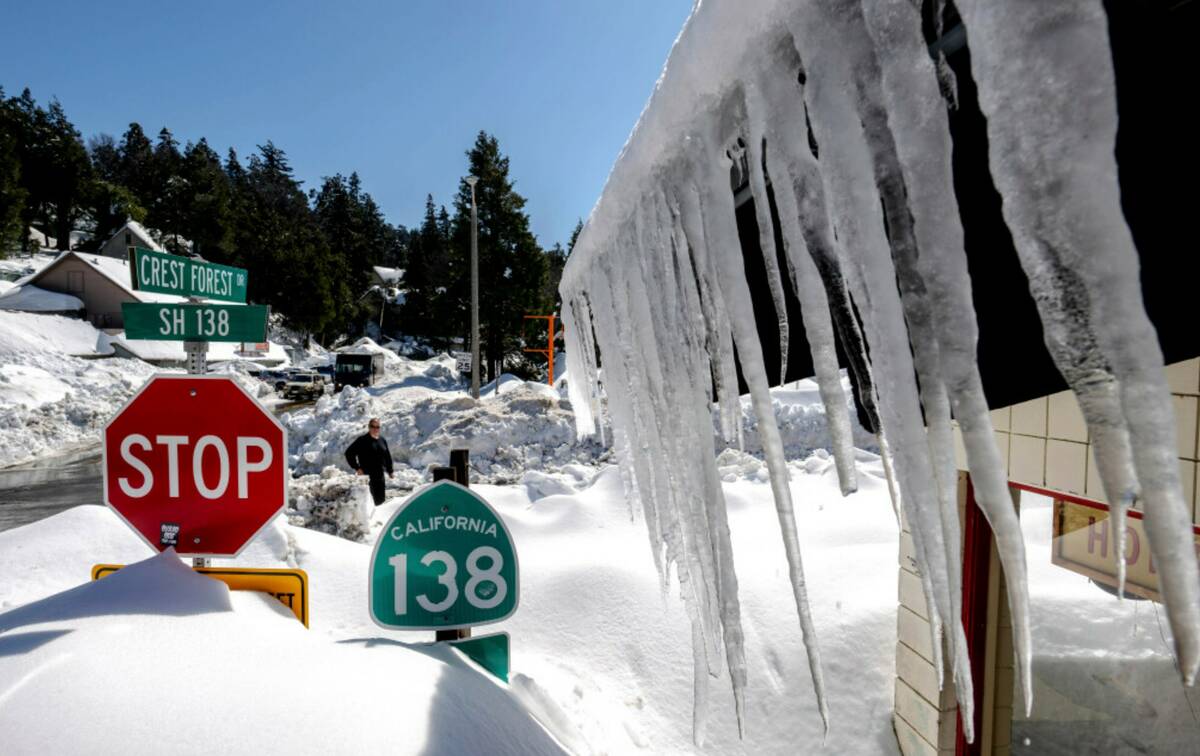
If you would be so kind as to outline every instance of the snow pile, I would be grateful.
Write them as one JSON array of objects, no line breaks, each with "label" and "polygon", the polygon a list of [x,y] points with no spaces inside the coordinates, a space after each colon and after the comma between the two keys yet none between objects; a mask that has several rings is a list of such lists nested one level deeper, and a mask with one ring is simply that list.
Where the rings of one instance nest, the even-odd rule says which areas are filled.
[{"label": "snow pile", "polygon": [[[305,475],[289,481],[287,518],[293,524],[353,541],[365,541],[370,532],[371,516],[375,507],[365,478],[329,465],[318,474]],[[423,482],[414,471],[401,471],[405,491],[411,491]],[[388,481],[389,492],[393,497],[401,492],[392,481]]]},{"label": "snow pile", "polygon": [[131,565],[99,581],[88,582],[0,615],[0,678],[11,682],[0,715],[6,753],[160,753],[165,748],[186,753],[464,753],[561,754],[563,750],[520,704],[516,697],[446,648],[423,648],[378,638],[334,638],[307,630],[274,599],[255,593],[229,591],[223,583],[198,575],[169,552]]},{"label": "snow pile", "polygon": [[85,306],[80,299],[72,295],[51,291],[29,284],[14,286],[0,295],[0,310],[13,310],[31,312],[70,312],[82,310]]},{"label": "snow pile", "polygon": [[[822,714],[827,700],[787,475],[786,451],[775,418],[762,354],[741,257],[729,176],[735,165],[746,167],[781,338],[789,331],[782,293],[786,275],[801,304],[844,495],[856,489],[851,428],[833,346],[840,340],[885,449],[892,452],[898,497],[910,524],[933,617],[933,649],[946,652],[968,729],[973,695],[961,611],[961,567],[951,407],[961,426],[977,500],[995,531],[1008,584],[1018,673],[1026,709],[1030,706],[1030,631],[1024,549],[975,360],[977,330],[951,174],[951,144],[938,72],[922,34],[921,6],[905,0],[771,2],[747,10],[741,2],[698,3],[569,260],[561,284],[571,390],[582,436],[595,433],[603,389],[630,493],[640,501],[663,576],[677,569],[694,628],[696,700],[702,702],[723,650],[739,715],[746,681],[743,621],[724,498],[702,408],[717,399],[726,441],[742,440],[734,356],[747,383],[776,504],[796,609]],[[1096,1],[997,3],[961,2],[981,108],[988,118],[991,170],[1056,363],[1076,392],[1094,437],[1107,497],[1119,505],[1141,496],[1185,681],[1191,682],[1200,663],[1200,583],[1175,452],[1175,431],[1158,342],[1141,303],[1136,252],[1122,215],[1113,151],[1116,128],[1115,94],[1105,13]],[[778,269],[768,206],[777,205],[787,270]]]},{"label": "snow pile", "polygon": [[155,370],[141,361],[120,359],[88,360],[74,356],[112,354],[107,337],[86,322],[62,317],[0,311],[0,453],[0,466],[59,451],[66,445],[94,441],[103,425]]},{"label": "snow pile", "polygon": [[[712,691],[712,723],[701,751],[692,741],[690,650],[677,640],[691,622],[674,587],[669,598],[645,548],[645,524],[630,515],[617,468],[606,465],[578,492],[532,501],[525,486],[474,486],[505,519],[521,558],[522,604],[510,620],[475,632],[508,631],[512,642],[511,685],[494,683],[451,652],[419,645],[434,634],[380,630],[368,617],[366,579],[372,544],[342,540],[275,519],[236,561],[218,560],[218,566],[299,567],[309,574],[311,630],[306,630],[271,599],[217,587],[209,591],[161,557],[94,584],[86,580],[93,563],[137,563],[148,556],[146,546],[106,508],[84,505],[0,536],[0,616],[0,682],[5,752],[161,752],[164,732],[175,749],[186,752],[535,753],[550,751],[530,715],[575,753],[789,753],[818,747],[824,728],[815,710],[800,638],[779,628],[788,588],[768,485],[741,481],[724,486],[742,586],[747,664],[747,738],[740,742],[728,689]],[[791,471],[797,507],[811,526],[802,533],[819,629],[830,651],[829,705],[836,718],[856,725],[831,731],[824,750],[849,756],[897,753],[890,720],[895,636],[896,531],[878,458],[866,454],[858,466],[859,493],[841,500],[837,475]],[[397,497],[370,513],[371,541],[403,500]],[[186,678],[188,685],[163,685],[164,671],[174,680]],[[262,727],[263,721],[288,722],[288,727]]]},{"label": "snow pile", "polygon": [[344,451],[354,439],[366,432],[367,419],[378,416],[399,474],[412,469],[420,480],[429,466],[447,464],[451,448],[469,448],[474,480],[504,482],[517,480],[526,469],[553,470],[568,464],[594,462],[605,450],[597,443],[576,441],[571,405],[545,385],[514,380],[500,382],[499,391],[490,391],[477,401],[461,390],[461,381],[451,372],[449,359],[414,362],[393,355],[387,367],[386,383],[366,388],[347,387],[337,394],[324,396],[311,407],[290,412],[281,419],[289,433],[290,461],[294,474],[314,474],[331,465],[345,469]]}]

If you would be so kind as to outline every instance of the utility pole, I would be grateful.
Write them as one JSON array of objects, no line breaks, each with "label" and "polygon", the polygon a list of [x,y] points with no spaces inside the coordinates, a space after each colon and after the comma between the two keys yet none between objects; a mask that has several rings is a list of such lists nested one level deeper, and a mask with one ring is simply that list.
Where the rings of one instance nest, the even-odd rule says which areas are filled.
[{"label": "utility pole", "polygon": [[480,380],[479,313],[477,225],[478,221],[475,188],[478,178],[474,176],[468,176],[466,180],[471,189],[471,304],[471,393],[473,398],[478,399],[480,391]]}]

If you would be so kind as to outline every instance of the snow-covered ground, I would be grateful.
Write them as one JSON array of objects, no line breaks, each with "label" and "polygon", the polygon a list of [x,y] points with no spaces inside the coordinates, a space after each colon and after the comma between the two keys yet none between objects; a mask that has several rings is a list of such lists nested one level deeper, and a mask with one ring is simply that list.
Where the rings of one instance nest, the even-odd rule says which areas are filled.
[{"label": "snow-covered ground", "polygon": [[0,311],[0,467],[56,452],[71,445],[97,442],[103,423],[156,371],[150,364],[130,359],[86,359],[113,354],[108,336],[84,321],[57,316]]},{"label": "snow-covered ground", "polygon": [[[555,750],[542,728],[575,753],[693,753],[691,628],[672,580],[665,592],[650,558],[644,523],[629,511],[615,466],[604,465],[576,491],[533,499],[527,486],[476,486],[507,521],[522,561],[522,604],[511,620],[488,629],[508,631],[512,640],[512,685],[504,688],[447,651],[404,645],[428,641],[430,634],[379,630],[367,616],[368,543],[358,543],[294,526],[281,517],[236,561],[249,567],[303,567],[311,579],[311,630],[305,631],[289,614],[255,595],[229,593],[159,558],[142,564],[138,573],[87,583],[90,566],[102,562],[134,563],[150,556],[144,544],[107,509],[87,505],[0,535],[0,625],[0,732],[6,733],[5,752],[157,752],[167,737],[175,750],[239,752],[539,753]],[[874,754],[895,752],[890,720],[895,618],[897,532],[877,458],[860,455],[861,491],[842,500],[831,460],[821,455],[792,465],[792,475],[835,722],[824,752]],[[741,478],[726,485],[746,630],[750,676],[746,738],[739,742],[727,680],[713,681],[704,751],[787,753],[819,749],[823,737],[789,591],[769,486]],[[403,499],[394,498],[370,514],[371,540]]]}]

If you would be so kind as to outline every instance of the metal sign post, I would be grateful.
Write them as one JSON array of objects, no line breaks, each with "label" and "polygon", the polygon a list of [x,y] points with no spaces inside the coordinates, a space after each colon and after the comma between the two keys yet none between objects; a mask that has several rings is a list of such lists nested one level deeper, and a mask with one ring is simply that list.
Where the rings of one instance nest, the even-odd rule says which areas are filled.
[{"label": "metal sign post", "polygon": [[[208,341],[186,341],[182,342],[186,356],[186,368],[189,375],[205,375],[207,371],[207,357]],[[203,557],[193,557],[193,567],[205,568],[211,566],[211,560]],[[197,297],[189,296],[188,303],[199,303],[203,301]]]}]

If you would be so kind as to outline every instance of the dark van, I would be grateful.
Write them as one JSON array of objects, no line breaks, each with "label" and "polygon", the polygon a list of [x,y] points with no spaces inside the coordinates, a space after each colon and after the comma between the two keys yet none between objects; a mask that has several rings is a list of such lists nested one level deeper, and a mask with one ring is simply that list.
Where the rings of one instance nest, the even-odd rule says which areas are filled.
[{"label": "dark van", "polygon": [[334,391],[339,391],[346,386],[366,386],[373,385],[384,372],[384,355],[376,353],[364,352],[341,352],[336,355],[334,371]]}]

